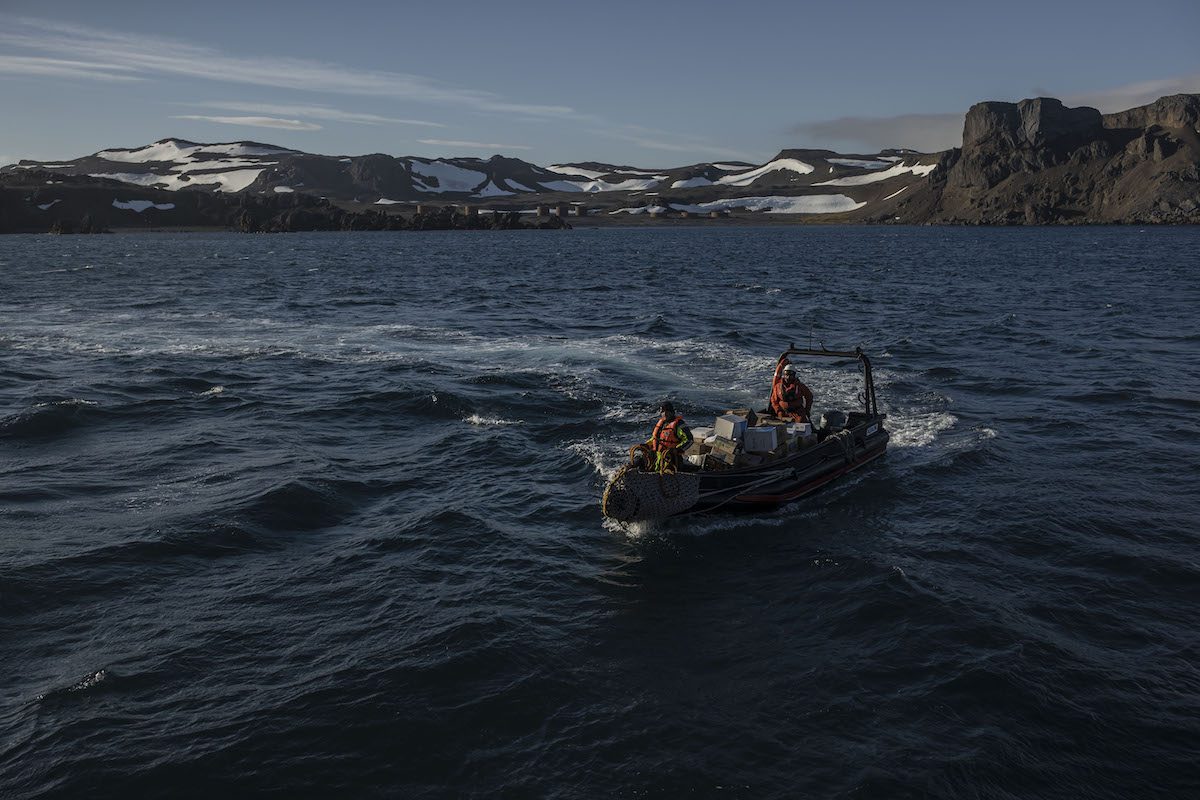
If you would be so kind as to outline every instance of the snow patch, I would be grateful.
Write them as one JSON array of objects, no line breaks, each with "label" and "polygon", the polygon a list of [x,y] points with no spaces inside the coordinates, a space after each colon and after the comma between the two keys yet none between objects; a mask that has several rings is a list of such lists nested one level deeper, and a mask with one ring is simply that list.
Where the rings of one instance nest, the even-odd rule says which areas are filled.
[{"label": "snow patch", "polygon": [[521,192],[534,192],[536,191],[510,178],[506,178],[505,181],[508,186],[512,189]]},{"label": "snow patch", "polygon": [[561,181],[541,182],[540,185],[548,191],[597,193],[602,192],[643,190],[656,187],[660,181],[649,179],[630,179],[614,183],[598,180],[584,182],[572,181]]},{"label": "snow patch", "polygon": [[61,202],[61,198],[59,199],[55,199],[45,204],[40,204],[37,206],[40,210],[44,211],[48,210],[56,204]]},{"label": "snow patch", "polygon": [[700,213],[716,210],[744,209],[748,211],[760,211],[768,213],[789,214],[814,214],[837,213],[855,210],[864,206],[866,202],[858,202],[843,194],[828,195],[778,196],[730,198],[694,205],[672,204],[672,209]]},{"label": "snow patch", "polygon": [[917,164],[909,166],[900,163],[882,171],[861,175],[837,178],[815,184],[819,186],[856,186],[869,184],[908,174],[923,176],[927,175],[935,168],[936,164],[923,165]]},{"label": "snow patch", "polygon": [[646,207],[635,207],[618,209],[608,213],[612,215],[623,213],[634,215],[646,213],[662,213],[668,210],[665,206],[656,206]]},{"label": "snow patch", "polygon": [[906,190],[909,186],[905,186],[888,196],[883,198],[883,200],[888,200],[893,198],[897,196]]},{"label": "snow patch", "polygon": [[785,170],[801,174],[808,174],[814,172],[814,167],[804,162],[794,159],[776,159],[756,169],[734,175],[729,175],[719,178],[715,183],[732,186],[748,186],[758,178],[773,172]]},{"label": "snow patch", "polygon": [[582,176],[591,179],[597,179],[612,172],[608,171],[598,171],[565,165],[552,165],[545,168],[549,171],[564,175],[569,175]]},{"label": "snow patch", "polygon": [[255,146],[242,143],[202,144],[181,143],[175,140],[167,140],[132,150],[120,149],[107,150],[96,153],[96,157],[115,162],[130,163],[165,162],[178,162],[193,163],[197,155],[210,154],[241,157],[274,155],[291,151],[281,148]]},{"label": "snow patch", "polygon": [[374,203],[377,205],[390,205],[399,204],[403,202],[403,201],[396,200],[387,198],[381,198]]},{"label": "snow patch", "polygon": [[274,193],[294,193],[295,190],[291,187],[287,186],[278,186],[274,187]]},{"label": "snow patch", "polygon": [[146,187],[160,187],[170,191],[199,186],[217,184],[220,192],[237,192],[243,190],[255,181],[263,169],[246,169],[220,173],[192,174],[185,172],[177,174],[133,173],[92,173],[89,177],[104,178]]},{"label": "snow patch", "polygon": [[150,208],[154,208],[158,210],[170,210],[175,208],[175,204],[169,203],[157,204],[152,201],[140,200],[121,201],[114,198],[112,205],[114,208],[134,211],[140,213]]},{"label": "snow patch", "polygon": [[692,188],[706,186],[710,186],[714,183],[707,178],[701,177],[695,177],[689,179],[679,180],[672,183],[671,188],[675,189]]},{"label": "snow patch", "polygon": [[413,159],[410,170],[420,179],[436,179],[437,187],[428,186],[428,180],[424,180],[416,187],[422,191],[441,192],[470,192],[487,180],[487,176],[483,173],[459,167],[441,160],[426,162]]}]

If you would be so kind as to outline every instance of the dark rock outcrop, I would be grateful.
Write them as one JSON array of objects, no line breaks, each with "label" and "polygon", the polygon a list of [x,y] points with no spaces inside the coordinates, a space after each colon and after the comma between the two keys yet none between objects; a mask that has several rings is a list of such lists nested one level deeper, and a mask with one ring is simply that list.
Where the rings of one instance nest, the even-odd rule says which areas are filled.
[{"label": "dark rock outcrop", "polygon": [[1150,104],[1102,116],[1105,128],[1120,129],[1143,129],[1155,126],[1166,128],[1190,128],[1194,130],[1200,127],[1200,94],[1179,94],[1163,97]]},{"label": "dark rock outcrop", "polygon": [[988,102],[974,105],[965,117],[963,147],[943,154],[927,185],[901,202],[912,204],[904,221],[966,224],[1199,223],[1200,184],[1192,177],[1200,170],[1200,140],[1194,123],[1200,118],[1200,95],[1176,95],[1130,111],[1104,116],[1092,108],[1066,108],[1057,100],[1040,98],[1013,103]]}]

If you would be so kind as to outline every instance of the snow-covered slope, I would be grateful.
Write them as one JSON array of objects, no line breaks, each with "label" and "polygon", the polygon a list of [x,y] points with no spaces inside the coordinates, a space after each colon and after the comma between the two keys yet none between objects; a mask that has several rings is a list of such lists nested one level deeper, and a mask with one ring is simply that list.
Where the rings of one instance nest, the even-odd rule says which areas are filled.
[{"label": "snow-covered slope", "polygon": [[[901,151],[845,155],[821,150],[786,150],[760,165],[719,161],[658,169],[587,162],[541,166],[515,158],[418,158],[372,154],[360,156],[315,155],[257,142],[198,143],[171,138],[138,148],[110,148],[72,161],[48,163],[22,162],[0,171],[43,170],[61,175],[100,178],[147,189],[263,194],[270,197],[298,193],[363,205],[386,206],[440,201],[485,203],[496,208],[521,209],[536,203],[574,202],[586,195],[588,205],[612,209],[645,209],[651,206],[697,212],[736,209],[802,214],[839,213],[859,209],[925,178],[936,167],[931,158]],[[833,194],[826,187],[844,187],[843,193]],[[887,181],[885,192],[873,185]]]}]

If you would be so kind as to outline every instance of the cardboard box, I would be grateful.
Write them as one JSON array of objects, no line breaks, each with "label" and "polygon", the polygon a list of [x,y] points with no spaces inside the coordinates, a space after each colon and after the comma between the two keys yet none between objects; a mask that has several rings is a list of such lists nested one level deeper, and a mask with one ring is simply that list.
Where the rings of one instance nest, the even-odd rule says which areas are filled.
[{"label": "cardboard box", "polygon": [[754,427],[757,422],[757,416],[753,409],[732,409],[725,412],[726,415],[731,415],[739,417],[746,420],[747,424],[747,427]]},{"label": "cardboard box", "polygon": [[743,435],[743,446],[746,451],[752,453],[765,453],[775,449],[780,444],[776,428],[769,426],[747,428]]},{"label": "cardboard box", "polygon": [[690,429],[694,438],[698,441],[703,441],[714,434],[713,428],[708,426],[703,426]]},{"label": "cardboard box", "polygon": [[703,468],[708,457],[706,454],[692,454],[686,456],[686,460],[692,465]]},{"label": "cardboard box", "polygon": [[716,418],[714,425],[714,432],[719,438],[723,438],[729,440],[739,440],[748,426],[746,419],[731,414],[727,414]]},{"label": "cardboard box", "polygon": [[703,442],[695,441],[684,451],[684,456],[688,458],[695,455],[704,455],[708,453],[711,447]]},{"label": "cardboard box", "polygon": [[710,453],[704,457],[705,459],[702,469],[715,471],[727,469],[729,465],[724,462],[715,455]]},{"label": "cardboard box", "polygon": [[710,446],[710,452],[715,453],[722,453],[735,454],[739,449],[739,442],[733,440],[717,437]]},{"label": "cardboard box", "polygon": [[714,450],[705,457],[710,461],[713,461],[724,466],[730,466],[738,462],[739,453],[731,451],[718,451]]}]

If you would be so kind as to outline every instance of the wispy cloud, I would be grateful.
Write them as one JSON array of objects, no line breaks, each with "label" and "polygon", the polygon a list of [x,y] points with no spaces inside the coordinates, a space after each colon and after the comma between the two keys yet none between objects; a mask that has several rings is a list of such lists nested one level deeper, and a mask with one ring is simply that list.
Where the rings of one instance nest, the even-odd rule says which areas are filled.
[{"label": "wispy cloud", "polygon": [[531,146],[515,144],[492,143],[464,140],[420,139],[417,141],[423,144],[459,148],[501,150],[532,150]]},{"label": "wispy cloud", "polygon": [[22,56],[0,55],[0,74],[99,80],[104,81],[138,81],[143,79],[130,73],[132,68],[118,65],[34,56]]},{"label": "wispy cloud", "polygon": [[[1099,109],[1103,113],[1111,113],[1151,103],[1163,96],[1184,93],[1200,93],[1200,73],[1181,76],[1140,82],[1089,92],[1070,94],[1061,97],[1064,103],[1070,106],[1086,105]],[[1040,91],[1041,95],[1060,96],[1048,91]]]},{"label": "wispy cloud", "polygon": [[912,114],[884,117],[841,117],[836,119],[796,124],[788,132],[801,138],[800,146],[872,153],[889,148],[906,148],[930,152],[961,146],[965,109],[962,113],[940,114]]},{"label": "wispy cloud", "polygon": [[7,18],[4,30],[0,31],[0,44],[45,53],[57,53],[94,61],[110,76],[127,70],[142,75],[173,75],[232,83],[301,90],[384,97],[439,104],[459,106],[481,111],[528,114],[539,117],[568,117],[575,113],[569,106],[514,102],[495,93],[447,85],[423,76],[379,70],[366,70],[309,59],[232,55],[215,48],[176,40],[93,29],[49,21]]},{"label": "wispy cloud", "polygon": [[215,101],[211,102],[179,103],[181,105],[266,115],[275,115],[368,125],[396,124],[442,128],[446,126],[442,123],[424,120],[390,117],[367,113],[353,112],[322,105],[292,105],[230,101]]},{"label": "wispy cloud", "polygon": [[[863,152],[874,152],[884,148],[901,147],[927,151],[937,151],[960,146],[966,108],[960,112],[943,114],[913,114],[888,117],[845,117],[829,120],[798,124],[789,131],[804,138],[804,145],[809,146],[856,149],[861,148]],[[1031,96],[1056,97],[1069,107],[1088,106],[1110,113],[1148,104],[1163,96],[1182,93],[1200,93],[1200,73],[1146,81],[1080,93],[1060,93],[1051,88],[1037,87],[1030,92]],[[1014,100],[1020,98],[980,98]]]},{"label": "wispy cloud", "polygon": [[313,131],[323,129],[320,125],[299,120],[259,116],[220,116],[198,115],[174,115],[173,119],[200,121],[232,125],[269,128],[297,131]]}]

